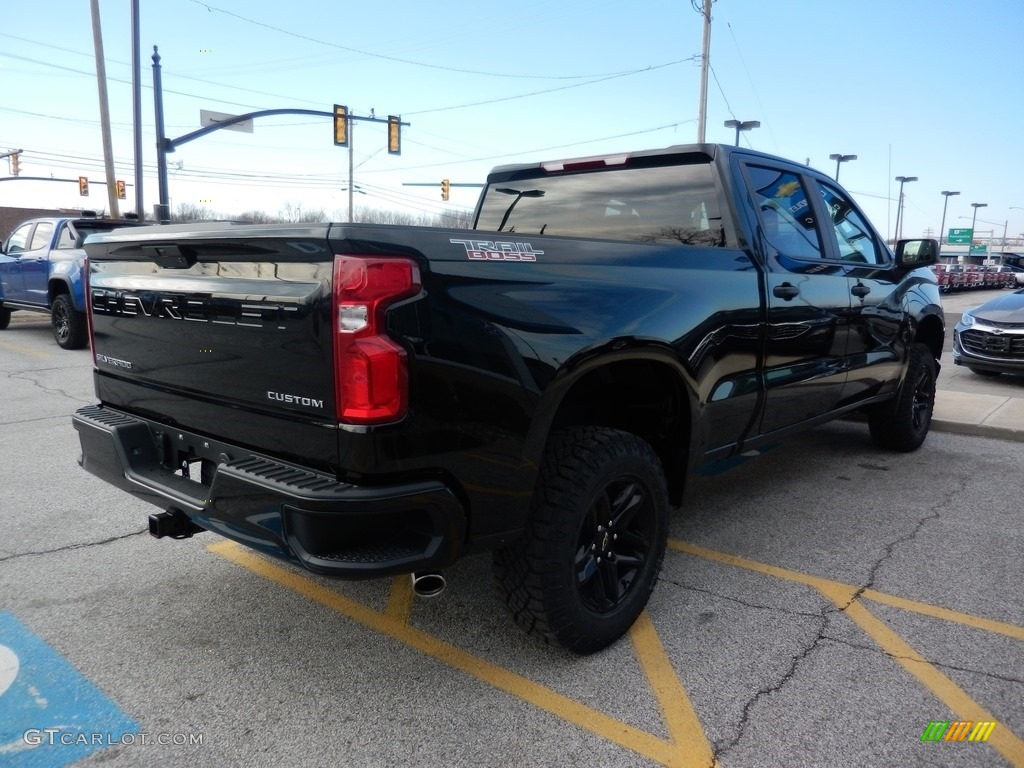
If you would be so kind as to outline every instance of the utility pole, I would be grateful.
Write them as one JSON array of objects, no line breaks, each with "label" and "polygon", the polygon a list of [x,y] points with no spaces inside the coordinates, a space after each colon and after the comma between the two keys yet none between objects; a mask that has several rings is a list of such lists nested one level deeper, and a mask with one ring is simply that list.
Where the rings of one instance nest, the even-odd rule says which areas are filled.
[{"label": "utility pole", "polygon": [[347,114],[346,119],[348,123],[347,131],[348,135],[348,223],[353,223],[353,204],[354,186],[353,182],[354,174],[353,157],[354,159],[353,142],[353,136],[352,136],[354,124],[349,114]]},{"label": "utility pole", "polygon": [[139,0],[131,0],[132,50],[133,127],[135,195],[135,209],[137,217],[141,221],[145,220],[143,188],[142,102],[141,89],[141,65]]},{"label": "utility pole", "polygon": [[703,38],[701,64],[700,97],[698,121],[698,130],[697,143],[704,143],[706,134],[706,119],[708,75],[709,65],[709,55],[711,28],[711,9],[713,0],[704,0],[703,23]]},{"label": "utility pole", "polygon": [[100,106],[101,128],[104,157],[108,203],[108,210],[112,218],[120,218],[116,192],[116,181],[113,160],[113,155],[105,67],[99,9],[99,0],[91,0],[91,9],[98,89]]}]

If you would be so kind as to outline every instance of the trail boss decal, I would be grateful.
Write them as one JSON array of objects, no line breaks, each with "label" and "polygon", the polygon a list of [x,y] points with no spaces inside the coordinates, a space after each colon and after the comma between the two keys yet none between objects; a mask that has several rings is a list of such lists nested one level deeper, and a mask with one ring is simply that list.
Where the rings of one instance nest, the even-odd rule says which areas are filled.
[{"label": "trail boss decal", "polygon": [[538,255],[543,255],[544,251],[540,250],[534,251],[530,243],[521,243],[505,241],[471,240],[467,239],[450,239],[451,243],[461,245],[465,248],[469,260],[518,261],[535,262]]}]

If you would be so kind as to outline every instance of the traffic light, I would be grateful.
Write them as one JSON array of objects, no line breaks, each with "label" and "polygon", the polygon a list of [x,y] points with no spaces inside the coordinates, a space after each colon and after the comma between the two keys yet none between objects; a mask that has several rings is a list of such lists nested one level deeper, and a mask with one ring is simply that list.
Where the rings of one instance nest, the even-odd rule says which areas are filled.
[{"label": "traffic light", "polygon": [[400,145],[400,136],[401,122],[398,116],[388,115],[388,152],[391,154],[400,154],[401,150]]},{"label": "traffic light", "polygon": [[347,107],[342,105],[334,105],[334,142],[335,146],[343,146],[347,147],[349,143],[348,136],[348,116]]},{"label": "traffic light", "polygon": [[443,201],[448,201],[450,193],[450,180],[446,178],[441,181],[441,197]]},{"label": "traffic light", "polygon": [[88,177],[84,176],[80,176],[78,180],[80,196],[89,196],[89,182]]},{"label": "traffic light", "polygon": [[122,200],[126,199],[126,185],[125,181],[121,180],[116,180],[116,188],[117,198]]},{"label": "traffic light", "polygon": [[20,172],[20,152],[15,152],[10,155],[11,161],[11,172],[13,176],[18,176]]}]

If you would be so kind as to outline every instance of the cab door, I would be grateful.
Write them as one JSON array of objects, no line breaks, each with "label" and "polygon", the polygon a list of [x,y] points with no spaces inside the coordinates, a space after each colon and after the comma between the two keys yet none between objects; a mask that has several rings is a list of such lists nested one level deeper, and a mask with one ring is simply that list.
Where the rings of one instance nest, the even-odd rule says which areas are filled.
[{"label": "cab door", "polygon": [[23,273],[26,255],[31,255],[28,250],[35,222],[29,222],[15,229],[8,238],[5,244],[4,252],[0,257],[0,287],[2,287],[2,299],[9,301],[26,301],[25,284]]},{"label": "cab door", "polygon": [[819,179],[819,199],[824,205],[822,229],[831,260],[843,265],[852,299],[846,353],[847,380],[841,400],[843,405],[890,391],[899,380],[905,345],[903,326],[908,315],[906,291],[912,287],[897,276],[893,255],[848,194],[834,184]]},{"label": "cab door", "polygon": [[833,410],[839,404],[847,378],[844,362],[851,306],[848,282],[841,266],[828,262],[810,180],[794,166],[758,161],[745,164],[750,193],[756,209],[761,250],[766,262],[766,330],[764,346],[764,380],[765,396],[760,433],[766,434],[805,422]]},{"label": "cab door", "polygon": [[24,300],[34,304],[45,306],[48,302],[48,290],[50,246],[54,230],[55,223],[51,221],[38,221],[36,225],[27,249],[21,259],[24,296]]}]

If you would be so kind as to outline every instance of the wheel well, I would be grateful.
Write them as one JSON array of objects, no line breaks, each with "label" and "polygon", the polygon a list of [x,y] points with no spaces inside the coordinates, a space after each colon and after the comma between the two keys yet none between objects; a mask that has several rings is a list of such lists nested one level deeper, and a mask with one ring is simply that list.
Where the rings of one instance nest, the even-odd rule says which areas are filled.
[{"label": "wheel well", "polygon": [[677,373],[667,364],[649,360],[614,361],[588,373],[573,385],[561,402],[552,424],[551,429],[577,425],[604,426],[629,432],[643,438],[659,456],[667,479],[669,495],[673,504],[680,504],[685,481],[690,430],[690,418],[688,400],[684,387]]},{"label": "wheel well", "polygon": [[915,342],[925,343],[931,350],[936,359],[940,358],[943,350],[944,334],[942,325],[938,318],[933,316],[923,318],[916,331]]},{"label": "wheel well", "polygon": [[63,294],[70,295],[71,292],[69,286],[64,281],[57,279],[51,279],[48,286],[49,297],[51,305],[57,296]]}]

